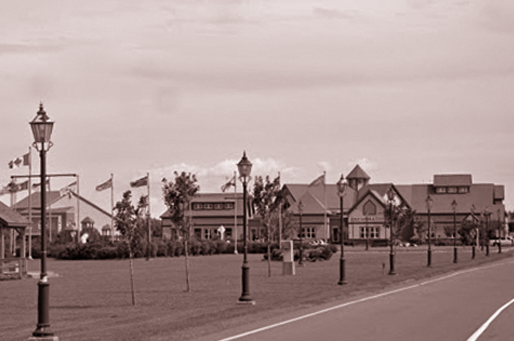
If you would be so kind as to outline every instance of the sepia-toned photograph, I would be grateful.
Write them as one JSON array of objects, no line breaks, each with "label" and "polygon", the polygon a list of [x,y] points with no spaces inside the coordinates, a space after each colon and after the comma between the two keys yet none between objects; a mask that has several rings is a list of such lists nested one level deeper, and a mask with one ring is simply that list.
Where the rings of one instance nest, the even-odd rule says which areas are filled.
[{"label": "sepia-toned photograph", "polygon": [[0,2],[0,111],[0,341],[107,341],[259,341],[263,340],[388,341],[477,341],[514,339],[514,174],[514,2],[507,0],[199,0],[88,1],[63,0]]}]

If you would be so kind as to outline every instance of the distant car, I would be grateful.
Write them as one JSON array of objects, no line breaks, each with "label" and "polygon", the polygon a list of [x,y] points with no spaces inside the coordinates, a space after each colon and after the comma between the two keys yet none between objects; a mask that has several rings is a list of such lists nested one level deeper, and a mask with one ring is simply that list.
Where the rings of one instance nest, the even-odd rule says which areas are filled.
[{"label": "distant car", "polygon": [[314,240],[310,241],[310,245],[315,246],[319,246],[324,245],[327,243],[323,240],[319,239],[318,240]]},{"label": "distant car", "polygon": [[498,239],[494,239],[490,240],[490,245],[495,246],[499,245],[499,244],[503,246],[513,246],[514,244],[514,239],[511,237],[509,236],[504,238]]}]

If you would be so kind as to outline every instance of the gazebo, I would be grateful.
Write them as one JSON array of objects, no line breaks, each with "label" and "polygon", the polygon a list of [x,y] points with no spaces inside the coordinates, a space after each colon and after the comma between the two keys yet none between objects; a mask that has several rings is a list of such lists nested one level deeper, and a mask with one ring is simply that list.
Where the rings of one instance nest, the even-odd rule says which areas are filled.
[{"label": "gazebo", "polygon": [[[27,273],[26,254],[26,246],[25,237],[26,229],[30,223],[27,219],[20,214],[0,201],[0,279],[22,278],[23,275]],[[20,257],[16,257],[8,253],[6,258],[5,241],[5,231],[10,231],[12,228],[21,236],[20,240],[21,242],[20,249]],[[16,242],[15,244],[15,250],[16,248]]]}]

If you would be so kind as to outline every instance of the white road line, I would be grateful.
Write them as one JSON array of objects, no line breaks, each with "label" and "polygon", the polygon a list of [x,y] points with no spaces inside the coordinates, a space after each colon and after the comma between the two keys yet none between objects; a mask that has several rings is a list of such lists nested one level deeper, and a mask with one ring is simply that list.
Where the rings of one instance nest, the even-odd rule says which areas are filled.
[{"label": "white road line", "polygon": [[[444,276],[429,280],[424,282],[390,291],[349,302],[304,315],[281,322],[256,329],[233,336],[219,340],[220,341],[230,341],[271,329],[305,319],[311,317],[359,303],[375,299],[408,290],[412,289],[443,280],[459,275],[503,265],[504,261],[500,263],[497,263],[486,266],[469,269],[457,272]],[[506,306],[514,301],[514,299],[498,311],[501,312]],[[471,338],[466,341],[473,341],[477,339]],[[473,334],[474,336],[478,331]],[[483,329],[487,328],[487,326]]]},{"label": "white road line", "polygon": [[474,333],[466,340],[468,341],[476,341],[481,335],[488,327],[499,314],[510,305],[514,303],[514,299],[513,299],[504,305],[499,309]]}]

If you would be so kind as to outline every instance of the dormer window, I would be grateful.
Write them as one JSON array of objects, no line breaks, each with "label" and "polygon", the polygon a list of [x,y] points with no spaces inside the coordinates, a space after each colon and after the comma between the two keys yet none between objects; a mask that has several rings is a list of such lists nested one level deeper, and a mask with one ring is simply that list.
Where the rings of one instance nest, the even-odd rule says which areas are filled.
[{"label": "dormer window", "polygon": [[446,187],[437,187],[436,189],[436,193],[441,194],[447,193]]}]

